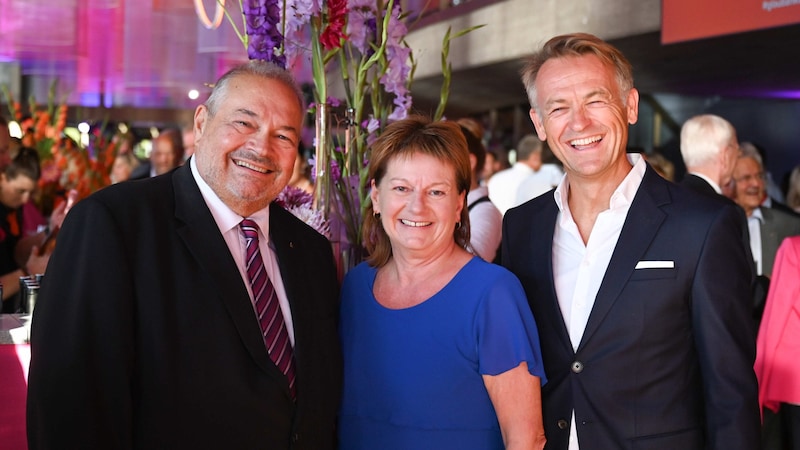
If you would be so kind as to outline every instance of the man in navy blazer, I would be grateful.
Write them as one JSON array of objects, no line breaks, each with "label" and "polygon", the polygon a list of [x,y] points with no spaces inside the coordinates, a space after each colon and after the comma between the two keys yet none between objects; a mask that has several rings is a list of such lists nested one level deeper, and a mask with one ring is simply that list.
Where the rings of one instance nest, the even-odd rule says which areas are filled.
[{"label": "man in navy blazer", "polygon": [[755,350],[749,291],[752,278],[733,205],[679,187],[660,178],[639,155],[626,155],[628,125],[637,121],[638,101],[630,64],[617,49],[588,33],[554,37],[526,62],[522,76],[532,107],[530,115],[538,134],[564,164],[566,177],[555,190],[508,211],[503,222],[503,264],[518,276],[525,289],[539,329],[548,383],[542,389],[547,449],[754,449],[759,447],[759,417],[756,380],[753,369]]},{"label": "man in navy blazer", "polygon": [[[334,449],[335,421],[340,395],[342,366],[337,334],[338,288],[331,247],[325,238],[273,202],[292,174],[304,113],[303,97],[290,74],[283,69],[265,62],[253,61],[230,71],[218,81],[208,101],[195,112],[196,153],[188,163],[162,176],[108,187],[77,203],[65,221],[41,289],[33,323],[28,403],[28,434],[30,449]],[[260,226],[264,265],[277,294],[293,349],[297,397],[291,394],[288,378],[270,359],[254,308],[243,257],[245,241],[237,223],[249,217]]]}]

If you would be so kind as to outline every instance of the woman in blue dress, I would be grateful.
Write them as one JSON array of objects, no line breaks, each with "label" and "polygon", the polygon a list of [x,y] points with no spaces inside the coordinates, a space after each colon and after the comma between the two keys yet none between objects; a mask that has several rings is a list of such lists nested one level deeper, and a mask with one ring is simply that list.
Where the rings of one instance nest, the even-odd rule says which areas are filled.
[{"label": "woman in blue dress", "polygon": [[487,263],[468,251],[469,225],[465,198],[471,179],[469,155],[463,134],[454,122],[432,122],[417,116],[390,124],[374,145],[370,163],[372,215],[365,219],[364,233],[369,259],[349,272],[343,284],[340,332],[344,355],[344,396],[340,414],[339,439],[342,450],[405,449],[542,449],[545,441],[542,423],[540,389],[545,380],[536,326],[519,281],[504,268]]}]

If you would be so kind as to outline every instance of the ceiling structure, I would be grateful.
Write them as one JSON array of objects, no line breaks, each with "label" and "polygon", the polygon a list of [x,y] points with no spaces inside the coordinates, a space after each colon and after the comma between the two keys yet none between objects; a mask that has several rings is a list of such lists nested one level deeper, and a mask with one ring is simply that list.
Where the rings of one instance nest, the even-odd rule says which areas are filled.
[{"label": "ceiling structure", "polygon": [[[71,105],[91,107],[164,108],[176,110],[191,110],[210,93],[209,84],[228,68],[245,59],[247,54],[227,21],[217,30],[208,30],[200,23],[191,0],[49,0],[0,0],[0,84],[11,82],[12,91],[33,93],[39,98],[45,97],[51,80],[58,79],[58,97]],[[633,63],[637,87],[643,92],[691,95],[800,99],[800,25],[796,25],[670,45],[661,45],[658,32],[613,41]],[[456,71],[453,75],[448,111],[450,115],[475,114],[489,110],[523,104],[525,97],[518,76],[520,61],[508,61],[488,66]],[[435,109],[442,77],[414,80],[412,88],[415,107],[422,111]],[[203,0],[209,16],[213,16],[214,0]],[[192,100],[187,95],[190,89],[199,90],[199,98]],[[14,73],[21,81],[15,86]]]},{"label": "ceiling structure", "polygon": [[[743,33],[669,45],[661,45],[660,33],[655,32],[610,41],[623,52],[633,65],[636,86],[642,93],[657,94],[671,94],[706,97],[714,96],[721,97],[800,100],[800,25]],[[491,66],[475,67],[455,73],[452,82],[448,109],[451,114],[463,115],[526,103],[526,98],[519,77],[522,61],[505,61]],[[442,76],[421,80],[414,80],[414,104],[427,110],[437,102]]]}]

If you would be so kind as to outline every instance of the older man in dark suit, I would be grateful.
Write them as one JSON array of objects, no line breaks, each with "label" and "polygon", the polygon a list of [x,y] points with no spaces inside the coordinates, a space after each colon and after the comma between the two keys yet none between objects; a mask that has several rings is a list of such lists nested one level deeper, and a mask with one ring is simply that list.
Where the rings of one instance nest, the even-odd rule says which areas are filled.
[{"label": "older man in dark suit", "polygon": [[742,152],[735,165],[733,174],[734,184],[734,201],[744,209],[747,216],[752,254],[756,261],[758,275],[771,276],[773,266],[778,247],[786,237],[800,234],[800,219],[797,215],[774,208],[763,207],[763,202],[767,196],[765,178],[765,174],[761,157],[753,147]]},{"label": "older man in dark suit", "polygon": [[209,100],[195,111],[196,153],[189,163],[171,173],[139,182],[113,185],[78,203],[65,222],[43,284],[33,326],[28,411],[28,434],[31,449],[87,448],[118,449],[329,449],[334,448],[334,422],[340,396],[341,364],[337,333],[338,289],[331,249],[325,238],[272,202],[291,177],[304,115],[302,95],[287,71],[267,63],[254,61],[232,70],[218,81]]},{"label": "older man in dark suit", "polygon": [[532,107],[530,115],[540,138],[546,141],[565,167],[566,177],[554,191],[508,211],[504,219],[502,262],[521,279],[539,329],[548,381],[542,391],[547,449],[753,449],[759,446],[759,417],[754,370],[755,342],[749,303],[751,275],[734,205],[678,187],[657,175],[639,155],[626,155],[628,125],[637,121],[639,96],[633,85],[632,69],[623,55],[615,48],[592,35],[580,34],[555,37],[527,61],[522,74]]}]

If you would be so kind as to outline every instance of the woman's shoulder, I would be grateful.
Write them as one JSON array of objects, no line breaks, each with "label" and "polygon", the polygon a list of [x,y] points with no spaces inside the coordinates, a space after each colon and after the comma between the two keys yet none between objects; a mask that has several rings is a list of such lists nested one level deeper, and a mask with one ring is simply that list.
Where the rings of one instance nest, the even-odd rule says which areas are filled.
[{"label": "woman's shoulder", "polygon": [[364,260],[363,262],[348,270],[343,279],[343,285],[346,286],[358,281],[359,282],[366,279],[374,279],[377,269]]},{"label": "woman's shoulder", "polygon": [[504,267],[484,260],[475,254],[471,259],[461,270],[468,275],[482,277],[484,281],[494,279],[506,279],[511,278],[516,279],[516,276]]}]

